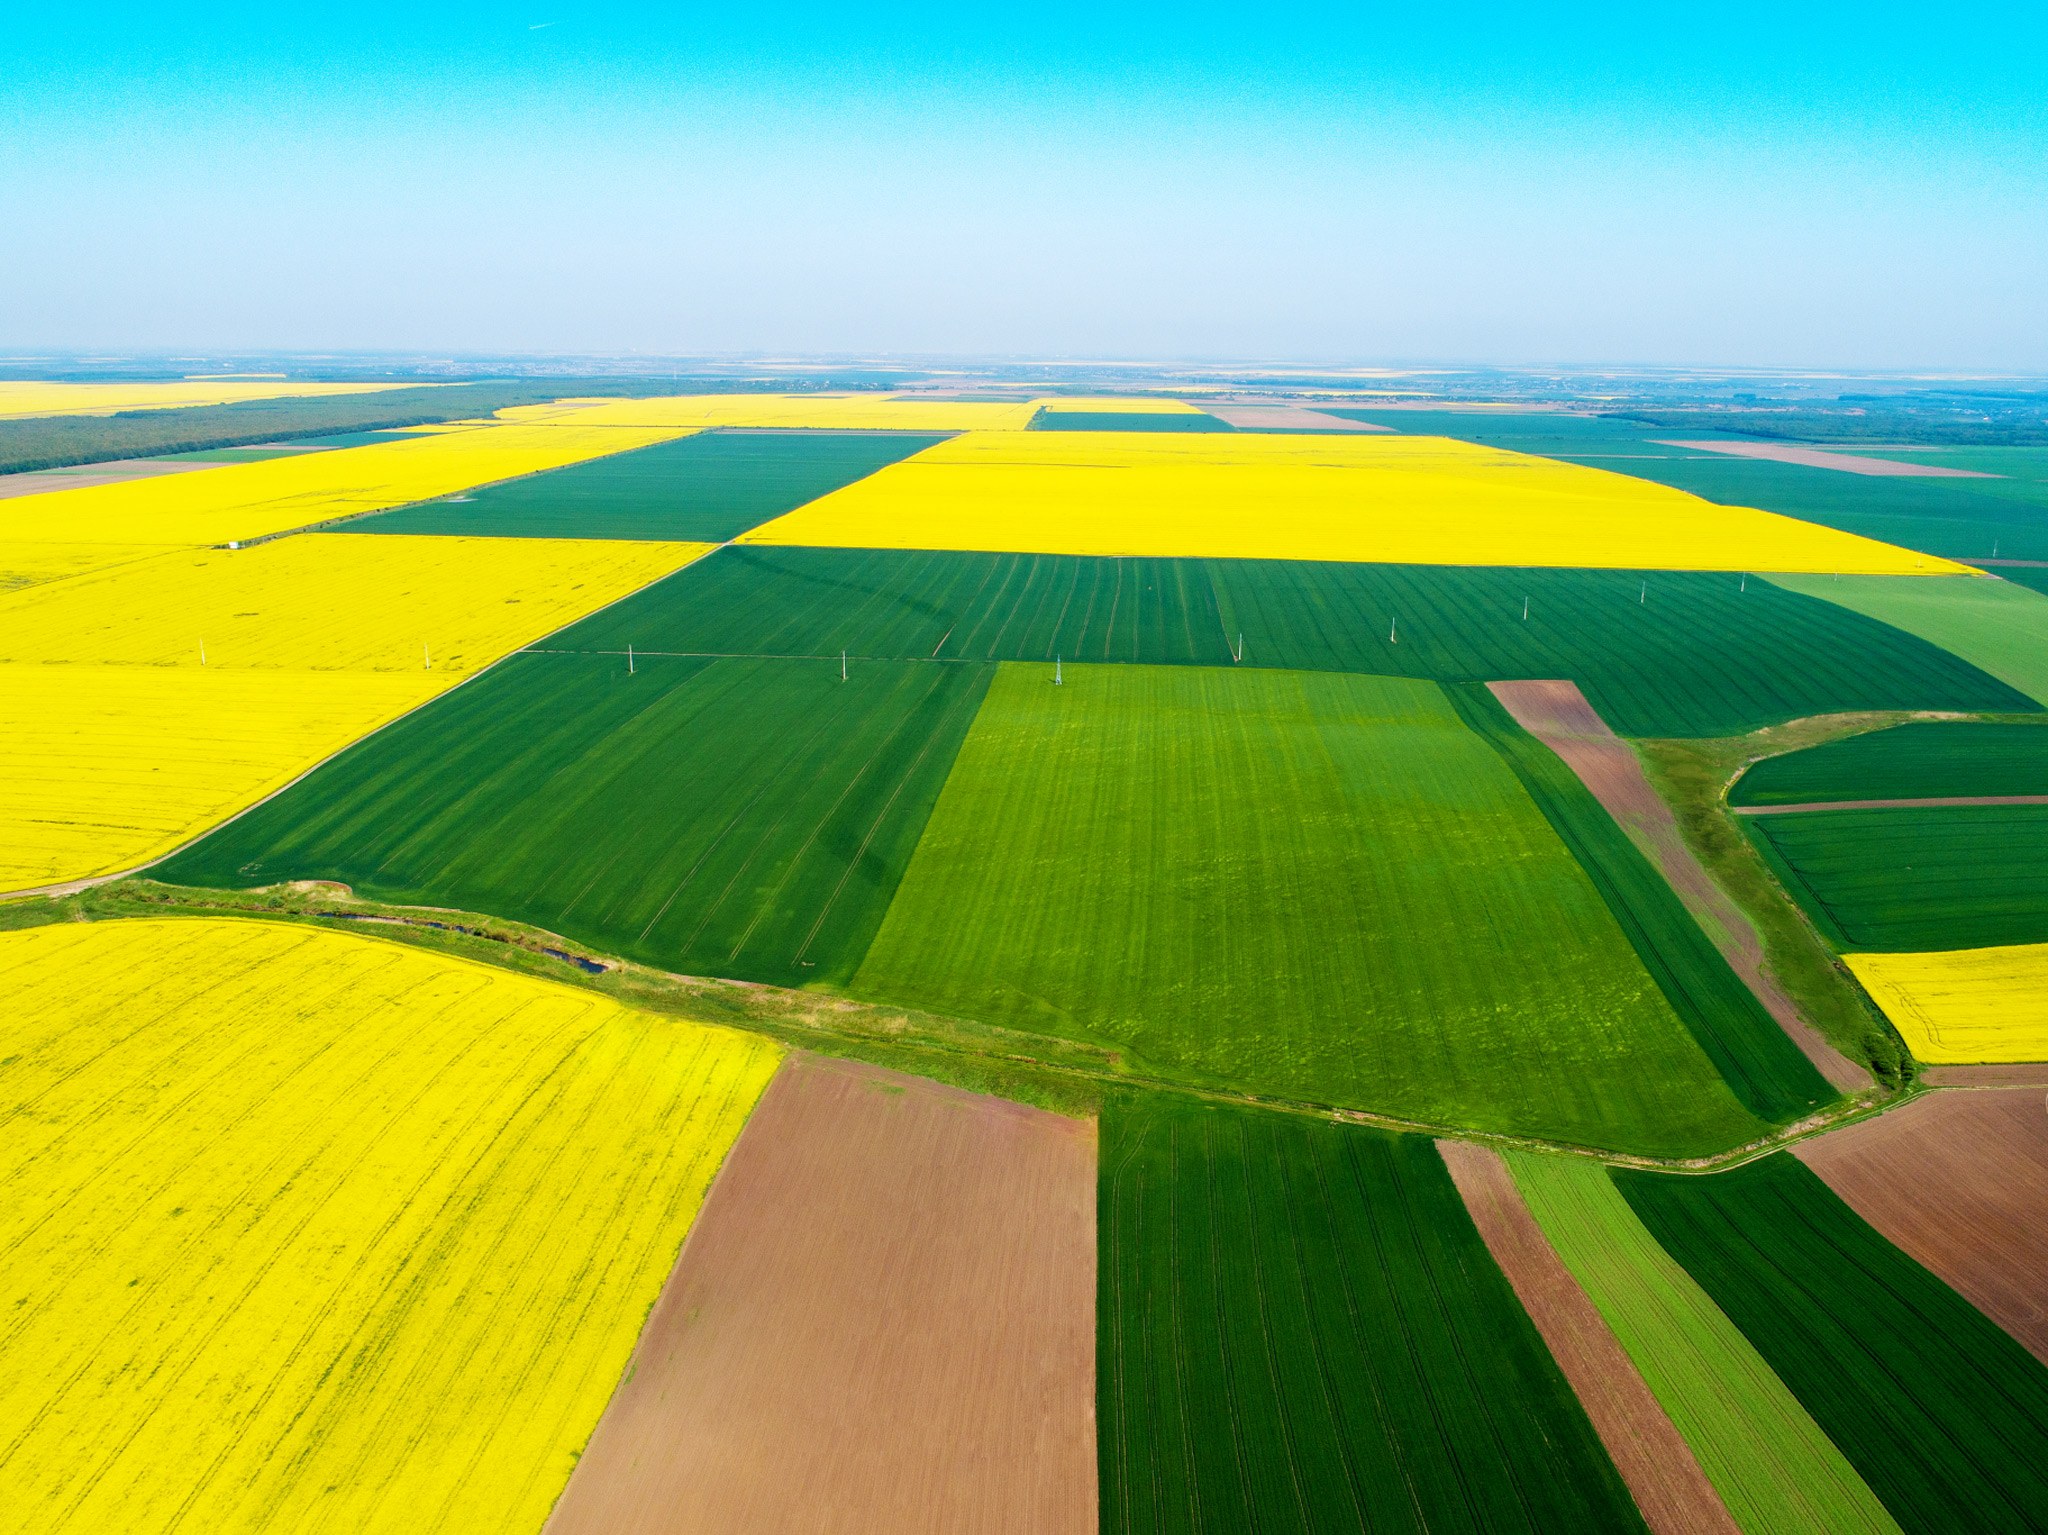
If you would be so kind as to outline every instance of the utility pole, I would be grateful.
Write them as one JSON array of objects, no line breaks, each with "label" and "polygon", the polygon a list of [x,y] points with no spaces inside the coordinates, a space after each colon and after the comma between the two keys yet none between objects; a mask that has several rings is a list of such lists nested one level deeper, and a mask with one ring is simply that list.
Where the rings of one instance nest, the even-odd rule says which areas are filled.
[{"label": "utility pole", "polygon": [[1056,654],[1056,668],[1055,672],[1054,685],[1063,685],[1062,672],[1062,658]]},{"label": "utility pole", "polygon": [[203,639],[202,637],[199,642],[199,648],[200,660],[203,668],[207,665],[206,651]]},{"label": "utility pole", "polygon": [[1524,606],[1522,615],[1522,619],[1525,623],[1528,622],[1530,598],[1525,594]]},{"label": "utility pole", "polygon": [[1397,643],[1397,627],[1398,621],[1397,616],[1390,622],[1389,644]]},{"label": "utility pole", "polygon": [[847,652],[842,648],[842,665],[841,669],[843,682],[848,681],[847,660]]},{"label": "utility pole", "polygon": [[633,645],[629,641],[628,653],[629,671],[629,675],[635,674],[635,662]]}]

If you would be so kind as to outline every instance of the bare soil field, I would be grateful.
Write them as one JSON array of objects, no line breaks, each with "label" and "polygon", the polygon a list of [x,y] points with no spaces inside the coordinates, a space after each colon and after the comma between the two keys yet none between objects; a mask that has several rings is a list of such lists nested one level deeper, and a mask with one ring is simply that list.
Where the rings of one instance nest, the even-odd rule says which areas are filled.
[{"label": "bare soil field", "polygon": [[112,460],[89,464],[0,475],[0,499],[120,482],[219,467],[208,461],[136,460]]},{"label": "bare soil field", "polygon": [[1731,1535],[1738,1528],[1683,1439],[1594,1305],[1560,1259],[1526,1205],[1503,1159],[1489,1147],[1441,1140],[1437,1146],[1480,1233],[1564,1373],[1655,1535]]},{"label": "bare soil field", "polygon": [[1309,407],[1285,404],[1241,405],[1205,405],[1206,412],[1238,428],[1266,428],[1300,431],[1390,432],[1393,428],[1329,415]]},{"label": "bare soil field", "polygon": [[858,1064],[794,1055],[772,1083],[720,1174],[640,1340],[634,1360],[546,1526],[551,1535],[663,1535],[764,1530],[905,1535],[909,1532],[1094,1532],[1097,1523],[1095,1413],[1096,1146],[1093,1124]]},{"label": "bare soil field", "polygon": [[1844,1093],[1868,1087],[1868,1073],[1839,1053],[1805,1017],[1765,965],[1761,940],[1751,921],[1713,880],[1688,847],[1668,806],[1650,783],[1633,749],[1610,729],[1571,680],[1492,682],[1488,688],[1523,727],[1556,752],[1654,863],[1732,967],[1825,1078]]},{"label": "bare soil field", "polygon": [[2036,1086],[1934,1091],[1892,1112],[1796,1145],[1793,1151],[1879,1232],[1958,1291],[2043,1360],[2048,1362],[2048,1094]]},{"label": "bare soil field", "polygon": [[1910,462],[1895,461],[1787,443],[1741,442],[1688,440],[1659,440],[1658,445],[1883,477],[2002,478],[1986,472]]}]

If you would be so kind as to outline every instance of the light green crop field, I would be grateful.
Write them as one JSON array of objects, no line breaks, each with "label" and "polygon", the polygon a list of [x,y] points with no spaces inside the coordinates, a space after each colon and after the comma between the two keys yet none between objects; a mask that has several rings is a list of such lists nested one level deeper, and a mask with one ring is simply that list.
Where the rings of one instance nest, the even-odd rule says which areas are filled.
[{"label": "light green crop field", "polygon": [[1648,974],[1595,888],[1508,768],[1430,682],[1343,674],[1186,667],[1067,667],[1061,687],[1045,665],[1001,665],[852,988],[855,994],[1110,1046],[1134,1069],[1170,1080],[1367,1108],[1418,1121],[1524,1133],[1645,1154],[1687,1155],[1726,1148],[1760,1133]]},{"label": "light green crop field", "polygon": [[1940,646],[2038,701],[2048,702],[2048,596],[2010,581],[1970,577],[1892,577],[1797,575],[1774,575],[1769,579],[1784,588],[1836,603]]},{"label": "light green crop field", "polygon": [[1600,1164],[1573,1158],[1509,1151],[1508,1162],[1524,1199],[1565,1264],[1586,1291],[1689,1446],[1739,1526],[1751,1535],[1829,1535],[1850,1531],[1896,1531],[1898,1527],[1852,1466],[1714,1301],[1654,1240]]}]

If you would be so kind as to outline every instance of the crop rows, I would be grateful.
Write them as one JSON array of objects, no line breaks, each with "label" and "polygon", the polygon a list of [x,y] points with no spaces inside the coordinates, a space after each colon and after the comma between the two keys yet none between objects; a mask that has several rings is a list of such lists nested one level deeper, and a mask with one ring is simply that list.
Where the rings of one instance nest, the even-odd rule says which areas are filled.
[{"label": "crop rows", "polygon": [[1727,1313],[1908,1532],[2007,1532],[2048,1527],[2048,1368],[1974,1308],[1870,1228],[1801,1163],[1783,1153],[1710,1178],[1618,1171],[1613,1176],[1649,1231]]},{"label": "crop rows", "polygon": [[1098,1377],[1102,1527],[1115,1535],[1188,1530],[1581,1531],[1642,1529],[1633,1505],[1570,1391],[1486,1250],[1430,1141],[1160,1097],[1113,1099],[1102,1119]]},{"label": "crop rows", "polygon": [[665,969],[795,984],[850,978],[885,910],[989,678],[984,667],[865,663],[842,682],[836,664],[754,660],[644,659],[524,654],[324,766],[296,789],[207,838],[166,866],[165,877],[193,883],[253,885],[303,877],[342,880],[368,896],[484,911],[529,922]]},{"label": "crop rows", "polygon": [[10,1278],[0,1385],[0,1477],[11,1531],[538,1529],[611,1393],[701,1198],[780,1054],[766,1041],[634,1012],[601,997],[364,938],[272,924],[167,920],[59,925],[0,936],[10,1089],[37,1106],[12,1124],[0,1160],[0,1243]]}]

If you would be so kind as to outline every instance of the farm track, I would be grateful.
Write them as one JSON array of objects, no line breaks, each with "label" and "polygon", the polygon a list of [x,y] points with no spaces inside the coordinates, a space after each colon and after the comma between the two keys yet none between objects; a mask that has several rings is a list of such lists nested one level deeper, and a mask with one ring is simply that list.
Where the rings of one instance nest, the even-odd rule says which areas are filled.
[{"label": "farm track", "polygon": [[1734,813],[1744,817],[1796,814],[1814,812],[1883,809],[1913,809],[2016,805],[2048,805],[2048,795],[2009,795],[2005,796],[1962,796],[1820,801],[1808,803],[1730,806]]},{"label": "farm track", "polygon": [[1739,1166],[1808,1137],[1894,1109],[1914,1095],[1844,1099],[1822,1112],[1711,1156],[1667,1158],[1619,1153],[1567,1141],[1483,1132],[1275,1094],[1234,1092],[1131,1070],[1109,1051],[1018,1029],[892,1005],[853,1000],[840,993],[662,971],[533,925],[453,908],[399,905],[359,898],[345,887],[316,881],[249,891],[223,891],[128,877],[59,898],[0,899],[0,930],[65,921],[113,921],[135,916],[227,916],[291,924],[304,923],[359,933],[370,926],[379,936],[594,990],[652,1012],[761,1033],[795,1048],[880,1065],[1072,1114],[1094,1113],[1104,1094],[1123,1089],[1153,1090],[1200,1101],[1422,1135],[1448,1136],[1498,1148],[1526,1148],[1650,1170],[1708,1173]]},{"label": "farm track", "polygon": [[1835,1088],[1850,1094],[1870,1087],[1870,1073],[1834,1048],[1767,968],[1761,938],[1752,922],[1714,880],[1685,841],[1671,809],[1649,781],[1634,750],[1609,728],[1572,681],[1493,682],[1488,687],[1523,727],[1557,753],[1655,865],[1728,962],[1813,1065]]}]

